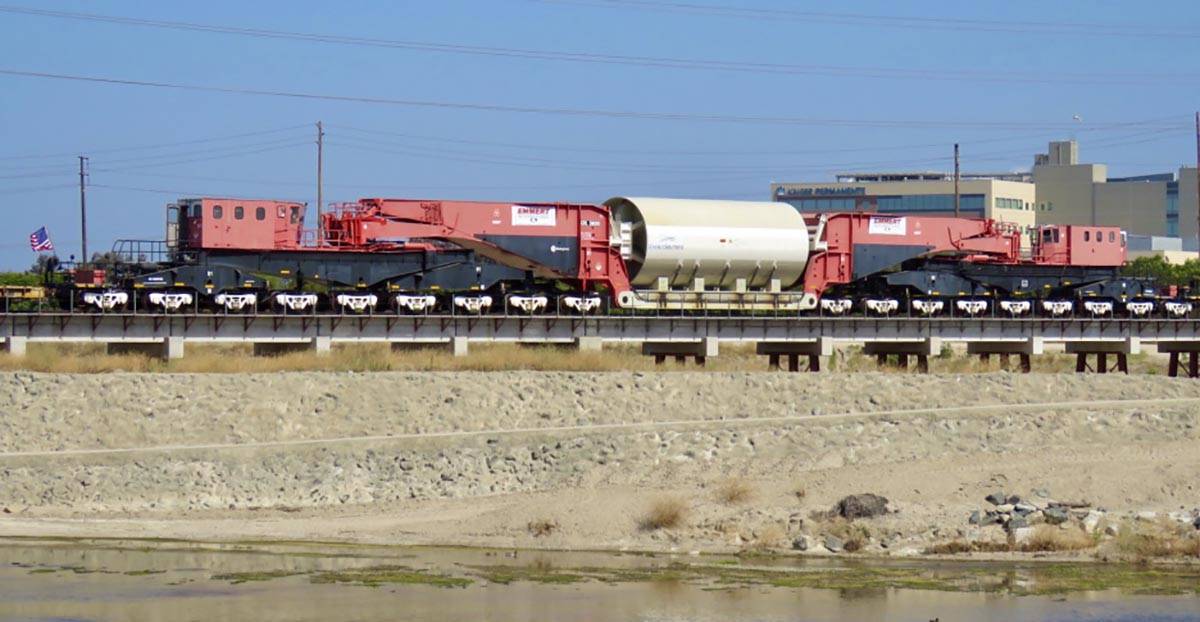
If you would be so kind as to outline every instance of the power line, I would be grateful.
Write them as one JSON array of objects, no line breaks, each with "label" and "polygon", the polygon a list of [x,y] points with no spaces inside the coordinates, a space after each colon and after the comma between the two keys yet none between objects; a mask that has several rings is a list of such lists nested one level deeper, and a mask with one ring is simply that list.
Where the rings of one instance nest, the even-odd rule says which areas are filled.
[{"label": "power line", "polygon": [[908,16],[751,7],[678,1],[629,0],[532,0],[544,3],[663,12],[708,15],[770,21],[800,21],[812,23],[915,29],[927,29],[1029,34],[1061,34],[1145,38],[1200,38],[1200,32],[1193,30],[1174,30],[1135,25],[1073,22],[1013,21],[920,16]]},{"label": "power line", "polygon": [[219,155],[178,160],[173,160],[128,166],[120,166],[113,168],[93,168],[92,170],[98,172],[110,172],[136,170],[148,168],[155,168],[230,158],[282,150],[300,146],[309,146],[310,142],[306,140],[299,142],[291,142],[286,144]]},{"label": "power line", "polygon": [[[178,141],[173,142],[102,149],[90,149],[84,150],[90,153],[111,153],[128,151],[151,150],[184,145],[199,144],[229,140],[247,137],[278,133],[308,127],[306,125],[291,126],[259,131],[201,139]],[[36,159],[46,159],[77,156],[77,152],[60,152],[62,153],[0,156],[0,161]]]},{"label": "power line", "polygon": [[[629,119],[782,125],[816,125],[846,127],[892,128],[947,128],[1010,131],[1014,129],[1035,129],[1058,130],[1071,128],[1071,124],[1047,122],[1038,123],[1015,121],[945,121],[908,119],[874,120],[860,119],[737,115],[706,113],[684,113],[509,105],[472,102],[457,102],[340,95],[191,84],[76,75],[8,69],[0,69],[0,74],[24,77],[177,90],[231,94],[411,107],[563,116]],[[1129,123],[1091,123],[1096,127],[1121,127]]]},{"label": "power line", "polygon": [[395,40],[241,27],[50,10],[0,5],[0,12],[24,15],[257,38],[456,54],[550,61],[621,65],[653,68],[795,75],[815,75],[844,78],[911,79],[988,82],[1100,84],[1133,84],[1174,83],[1198,78],[1200,74],[1103,74],[1071,73],[1055,74],[993,70],[916,69],[907,67],[866,67],[796,64],[615,54],[485,46],[419,41]]}]

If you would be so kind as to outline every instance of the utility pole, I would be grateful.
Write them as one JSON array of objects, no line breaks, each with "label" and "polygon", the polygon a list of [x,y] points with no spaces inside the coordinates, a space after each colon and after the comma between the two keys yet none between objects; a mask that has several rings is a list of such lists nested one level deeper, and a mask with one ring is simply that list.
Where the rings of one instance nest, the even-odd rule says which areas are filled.
[{"label": "utility pole", "polygon": [[86,207],[86,171],[85,169],[88,158],[82,155],[79,156],[79,182],[82,248],[81,249],[80,265],[86,264],[89,260],[87,246],[87,230]]},{"label": "utility pole", "polygon": [[1200,253],[1200,110],[1196,114],[1196,166],[1197,170],[1196,177],[1197,184],[1196,188],[1197,196],[1197,217],[1198,229],[1197,233],[1198,249]]},{"label": "utility pole", "polygon": [[317,241],[318,245],[323,244],[324,240],[323,223],[323,185],[322,181],[323,167],[323,137],[324,135],[322,121],[316,122],[317,136],[317,174],[316,178],[317,188],[317,204],[316,208],[317,222]]},{"label": "utility pole", "polygon": [[954,147],[954,216],[957,218],[960,214],[960,191],[959,187],[960,177],[959,150],[959,144],[955,142]]}]

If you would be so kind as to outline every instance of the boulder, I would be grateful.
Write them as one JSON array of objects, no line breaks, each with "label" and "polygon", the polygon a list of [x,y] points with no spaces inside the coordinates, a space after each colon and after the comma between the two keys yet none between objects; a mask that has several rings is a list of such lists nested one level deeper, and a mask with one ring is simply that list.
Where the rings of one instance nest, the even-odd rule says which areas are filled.
[{"label": "boulder", "polygon": [[1054,525],[1065,523],[1070,517],[1067,511],[1059,507],[1054,507],[1048,508],[1043,512],[1043,517],[1046,523]]},{"label": "boulder", "polygon": [[1008,521],[1005,526],[1006,530],[1011,533],[1015,533],[1015,531],[1029,526],[1028,520],[1026,518],[1019,516],[1015,516]]},{"label": "boulder", "polygon": [[825,535],[823,542],[824,547],[829,551],[833,553],[837,553],[844,550],[844,544],[842,540],[832,535]]},{"label": "boulder", "polygon": [[1031,527],[1025,526],[1014,529],[1012,532],[1015,544],[1019,546],[1028,543],[1033,536],[1035,530]]},{"label": "boulder", "polygon": [[867,493],[847,496],[840,500],[833,509],[833,513],[850,520],[861,518],[869,518],[886,514],[888,501],[885,497],[873,494]]},{"label": "boulder", "polygon": [[969,518],[969,524],[974,525],[978,525],[981,523],[982,515],[979,510],[974,510],[971,514]]},{"label": "boulder", "polygon": [[801,535],[792,540],[792,546],[793,550],[806,551],[812,547],[812,543],[810,537],[806,535]]},{"label": "boulder", "polygon": [[1093,510],[1086,515],[1082,520],[1082,523],[1086,531],[1090,533],[1095,531],[1104,517],[1104,513]]},{"label": "boulder", "polygon": [[1000,505],[1006,503],[1008,496],[1003,492],[995,492],[986,496],[985,499],[987,502],[993,505]]}]

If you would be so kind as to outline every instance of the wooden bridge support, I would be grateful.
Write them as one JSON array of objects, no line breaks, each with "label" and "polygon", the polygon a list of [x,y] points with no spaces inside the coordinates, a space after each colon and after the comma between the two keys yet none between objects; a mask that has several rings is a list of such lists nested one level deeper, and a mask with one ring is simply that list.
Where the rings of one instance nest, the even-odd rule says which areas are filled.
[{"label": "wooden bridge support", "polygon": [[642,343],[642,355],[653,356],[657,365],[663,364],[668,356],[673,357],[677,363],[685,364],[689,357],[693,358],[698,366],[704,366],[708,358],[717,356],[719,352],[718,340],[714,337],[706,337],[698,341],[680,341],[658,342],[648,341]]},{"label": "wooden bridge support", "polygon": [[1019,368],[1022,373],[1031,373],[1031,355],[1039,355],[1044,353],[1044,340],[1038,336],[1024,340],[1010,341],[990,341],[968,342],[967,347],[968,354],[979,356],[982,362],[989,363],[992,354],[999,355],[1001,368],[1008,370],[1011,356],[1016,355],[1019,359]]},{"label": "wooden bridge support", "polygon": [[916,356],[916,368],[919,373],[929,373],[928,358],[941,352],[942,339],[933,337],[918,341],[881,341],[865,342],[863,350],[864,354],[876,356],[878,365],[882,367],[887,365],[889,356],[893,355],[897,356],[897,366],[907,370],[909,362],[909,356]]},{"label": "wooden bridge support", "polygon": [[834,349],[832,340],[824,338],[819,339],[807,341],[757,342],[756,347],[756,354],[768,356],[770,371],[779,370],[781,359],[786,356],[789,372],[801,372],[801,357],[807,357],[807,364],[803,371],[814,372],[819,372],[821,368],[821,357],[830,357]]},{"label": "wooden bridge support", "polygon": [[[1129,338],[1123,341],[1070,341],[1065,343],[1065,351],[1069,354],[1076,354],[1076,373],[1093,372],[1103,374],[1113,371],[1128,374],[1128,355],[1140,353],[1140,340],[1136,338]],[[1097,359],[1094,367],[1088,363],[1088,357],[1094,355]],[[1115,368],[1109,365],[1110,355],[1115,359],[1116,364]]]},{"label": "wooden bridge support", "polygon": [[1187,378],[1200,378],[1200,341],[1177,341],[1175,342],[1158,342],[1157,347],[1158,353],[1165,353],[1169,355],[1168,376],[1173,377],[1178,377],[1180,371],[1181,355],[1187,355],[1186,366],[1183,370]]}]

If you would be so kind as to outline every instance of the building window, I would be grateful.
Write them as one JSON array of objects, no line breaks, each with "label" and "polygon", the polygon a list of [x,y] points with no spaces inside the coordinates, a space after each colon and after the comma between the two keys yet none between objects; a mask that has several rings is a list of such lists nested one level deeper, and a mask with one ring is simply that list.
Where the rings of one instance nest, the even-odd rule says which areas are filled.
[{"label": "building window", "polygon": [[242,220],[244,217],[244,210],[243,206],[235,206],[234,211],[234,218],[237,220]]},{"label": "building window", "polygon": [[212,217],[215,219],[221,219],[223,214],[223,209],[221,205],[214,205],[212,211]]},{"label": "building window", "polygon": [[255,209],[255,216],[256,220],[261,221],[265,220],[266,212],[265,207],[260,206]]}]

